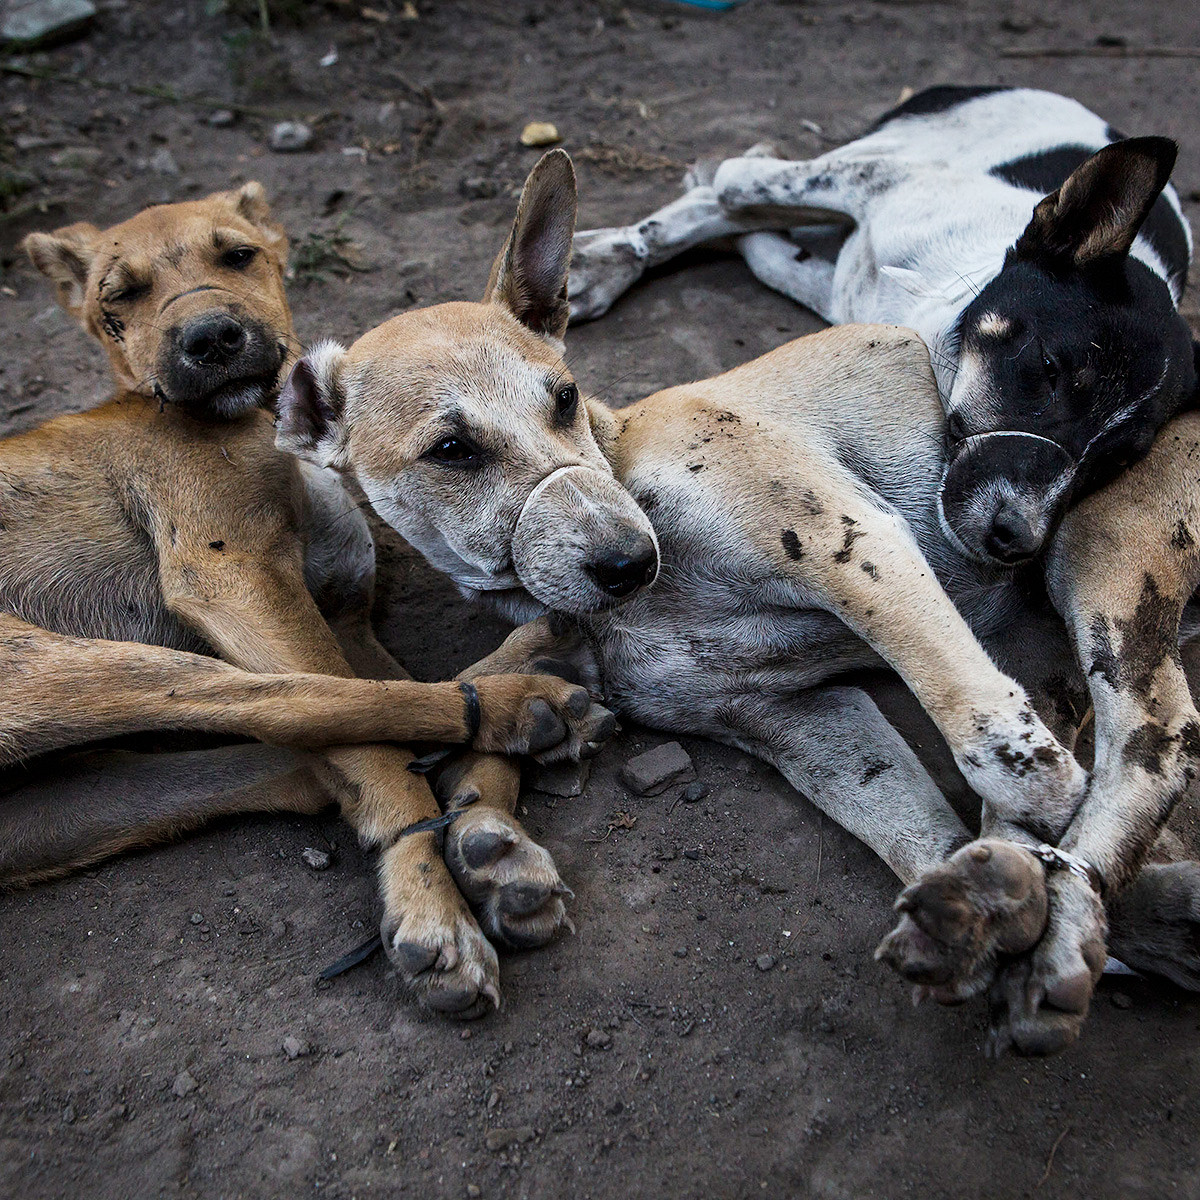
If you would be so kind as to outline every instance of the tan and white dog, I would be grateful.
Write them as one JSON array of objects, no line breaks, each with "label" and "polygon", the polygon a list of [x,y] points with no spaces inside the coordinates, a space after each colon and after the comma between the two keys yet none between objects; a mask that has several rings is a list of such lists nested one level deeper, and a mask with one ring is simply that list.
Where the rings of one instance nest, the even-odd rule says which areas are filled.
[{"label": "tan and white dog", "polygon": [[[1200,867],[1193,863],[1143,866],[1200,757],[1200,725],[1178,660],[1178,614],[1200,575],[1194,530],[1200,532],[1200,417],[1172,423],[1142,464],[1070,513],[1057,533],[1044,575],[1055,612],[1038,606],[1010,576],[964,558],[940,531],[937,510],[943,417],[924,344],[901,327],[843,326],[797,340],[723,376],[663,391],[616,414],[581,396],[562,355],[576,190],[568,156],[551,151],[532,172],[482,303],[450,303],[394,317],[346,349],[324,342],[296,365],[280,399],[279,444],[315,464],[355,474],[377,511],[470,594],[492,600],[515,618],[567,613],[592,646],[614,707],[654,728],[711,736],[760,756],[881,856],[905,883],[900,923],[879,954],[942,1001],[990,991],[994,1004],[993,1048],[1049,1053],[1076,1038],[1105,958],[1105,898],[1115,950],[1128,962],[1200,988]],[[984,800],[981,842],[971,836],[900,735],[863,691],[837,682],[844,671],[884,661],[900,674],[943,733],[962,772]],[[1096,717],[1096,762],[1089,777],[1070,752],[1090,694]],[[1021,679],[1000,670],[975,634]]]},{"label": "tan and white dog", "polygon": [[[477,751],[533,753],[548,761],[588,751],[615,723],[582,689],[544,675],[496,675],[537,655],[530,630],[450,684],[412,683],[370,631],[375,551],[365,520],[336,477],[277,451],[269,405],[295,341],[283,284],[286,243],[257,183],[197,201],[153,207],[107,230],[81,224],[25,240],[33,263],[57,284],[60,301],[108,353],[118,389],[108,404],[0,441],[0,675],[6,694],[0,729],[0,884],[28,883],[194,828],[213,817],[256,811],[315,812],[335,801],[363,841],[379,849],[383,938],[403,976],[430,1007],[461,1016],[477,1015],[499,1001],[497,956],[488,939],[536,945],[564,924],[563,888],[548,854],[529,840],[511,814],[516,797],[503,761],[476,754],[456,775],[457,790],[479,801],[438,844],[439,804],[402,742],[467,743]],[[269,742],[165,755],[46,753],[138,731],[209,731]]]}]

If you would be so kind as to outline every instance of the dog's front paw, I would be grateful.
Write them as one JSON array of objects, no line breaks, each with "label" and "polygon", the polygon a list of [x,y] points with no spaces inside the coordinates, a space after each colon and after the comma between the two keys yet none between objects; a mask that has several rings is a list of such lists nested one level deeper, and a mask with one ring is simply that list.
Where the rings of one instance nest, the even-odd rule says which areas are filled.
[{"label": "dog's front paw", "polygon": [[539,762],[550,763],[593,756],[616,730],[617,724],[613,714],[594,700],[585,688],[548,675],[502,675],[479,678],[475,683],[481,705],[481,725],[473,743],[474,749],[486,752],[531,755]]},{"label": "dog's front paw", "polygon": [[1192,860],[1165,864],[1146,865],[1134,880],[1111,904],[1108,911],[1111,953],[1128,966],[1165,977],[1181,988],[1200,992],[1200,863]]},{"label": "dog's front paw", "polygon": [[1090,884],[1067,872],[1057,872],[1048,877],[1049,917],[1045,933],[1031,952],[1002,967],[990,992],[991,1026],[986,1050],[995,1057],[1010,1049],[1020,1054],[1044,1056],[1058,1052],[1077,1040],[1087,1016],[1092,994],[1106,962],[1104,909]]},{"label": "dog's front paw", "polygon": [[482,805],[465,809],[447,832],[444,861],[490,939],[520,950],[548,944],[562,929],[573,929],[563,902],[572,894],[562,882],[550,853],[529,838],[517,820],[492,807]]},{"label": "dog's front paw", "polygon": [[992,839],[972,842],[904,888],[895,904],[901,921],[881,942],[874,955],[918,987],[917,999],[929,997],[941,1003],[960,1003],[991,985],[1000,954],[1020,954],[1036,944],[1047,923],[1047,897],[1043,864],[1030,852],[1012,843]]},{"label": "dog's front paw", "polygon": [[382,921],[380,931],[385,950],[406,983],[426,1008],[457,1019],[474,1019],[500,1006],[498,956],[468,911],[460,905],[445,912],[432,911],[421,904],[409,909],[389,912]]},{"label": "dog's front paw", "polygon": [[571,321],[594,320],[606,313],[616,299],[641,277],[645,269],[646,249],[626,226],[582,231],[575,235],[569,275],[569,297]]}]

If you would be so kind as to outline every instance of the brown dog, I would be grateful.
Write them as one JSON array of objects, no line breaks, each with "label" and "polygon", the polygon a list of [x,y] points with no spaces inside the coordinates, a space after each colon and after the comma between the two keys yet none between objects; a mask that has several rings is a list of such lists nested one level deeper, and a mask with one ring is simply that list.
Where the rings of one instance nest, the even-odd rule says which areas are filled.
[{"label": "brown dog", "polygon": [[[467,673],[472,683],[410,683],[369,631],[374,548],[362,517],[334,477],[276,450],[269,402],[295,342],[283,284],[286,241],[256,183],[198,201],[155,207],[105,232],[85,224],[25,239],[32,262],[58,285],[59,300],[106,349],[118,386],[111,403],[0,442],[0,665],[8,695],[0,727],[0,767],[63,747],[142,730],[210,730],[321,753],[311,756],[258,745],[142,759],[120,754],[68,759],[7,780],[9,795],[0,805],[0,881],[12,884],[46,878],[136,844],[172,836],[215,815],[259,810],[313,812],[335,800],[363,840],[380,848],[384,939],[404,976],[433,1008],[469,1017],[498,1002],[497,958],[442,860],[434,832],[403,833],[440,811],[426,780],[408,769],[412,753],[385,742],[467,742],[478,751],[534,754],[544,762],[577,755],[606,735],[614,722],[581,688],[542,675],[502,675],[505,649]],[[501,790],[496,811],[486,798],[451,840],[456,857],[472,864],[467,883],[501,934],[510,915],[515,940],[543,940],[565,919],[552,862],[511,822],[511,789]],[[487,792],[488,759],[470,764],[474,793]],[[515,646],[523,663],[533,645],[527,632]],[[111,786],[95,788],[96,771],[113,773]],[[356,670],[387,682],[356,680]]]}]

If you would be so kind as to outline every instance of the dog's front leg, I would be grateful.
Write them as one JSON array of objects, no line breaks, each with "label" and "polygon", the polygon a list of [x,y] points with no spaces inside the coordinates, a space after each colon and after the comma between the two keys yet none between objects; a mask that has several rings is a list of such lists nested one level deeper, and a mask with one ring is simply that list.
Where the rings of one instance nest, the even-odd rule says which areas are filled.
[{"label": "dog's front leg", "polygon": [[[362,840],[380,849],[380,875],[384,912],[380,928],[386,948],[402,975],[431,1009],[471,1018],[499,1003],[497,958],[442,861],[438,831],[405,833],[413,824],[441,816],[438,803],[424,778],[407,770],[412,754],[392,745],[330,747],[324,754],[331,790]],[[186,543],[175,528],[157,538],[163,594],[170,609],[202,634],[226,660],[251,670],[299,670],[344,676],[351,673],[328,626],[323,622],[304,583],[298,541],[279,535],[270,557],[241,553],[232,539],[216,551],[202,538]],[[567,739],[577,745],[602,735],[608,715],[596,712],[582,688],[573,690]],[[535,746],[562,732],[563,717],[546,707],[544,737],[533,732]],[[495,703],[480,684],[485,710],[477,745],[484,744]]]},{"label": "dog's front leg", "polygon": [[[1051,924],[1033,954],[1007,971],[998,991],[997,1042],[1035,1051],[1053,1050],[1076,1035],[1103,962],[1104,921],[1098,890],[1115,906],[1121,928],[1121,952],[1138,963],[1187,980],[1200,971],[1200,873],[1192,862],[1142,867],[1178,800],[1193,786],[1200,766],[1200,724],[1177,649],[1181,610],[1200,581],[1200,416],[1186,415],[1164,428],[1147,458],[1070,512],[1055,538],[1046,567],[1051,597],[1066,621],[1088,684],[1095,713],[1095,763],[1088,793],[1069,826],[1052,840],[1087,867],[1050,872]],[[1136,878],[1136,886],[1125,905],[1117,894]],[[1165,952],[1175,961],[1156,961]]]},{"label": "dog's front leg", "polygon": [[[515,759],[469,752],[454,759],[434,780],[434,788],[446,809],[462,814],[446,832],[445,861],[491,940],[526,949],[544,944],[565,928],[573,929],[564,901],[572,895],[561,879],[550,852],[531,839],[515,815],[521,781],[520,766]],[[496,651],[461,672],[457,678],[469,681],[488,674],[552,674],[587,687],[593,695],[600,695],[599,674],[594,655],[577,629],[556,616],[543,616],[514,630]],[[584,747],[588,755],[600,747]]]}]

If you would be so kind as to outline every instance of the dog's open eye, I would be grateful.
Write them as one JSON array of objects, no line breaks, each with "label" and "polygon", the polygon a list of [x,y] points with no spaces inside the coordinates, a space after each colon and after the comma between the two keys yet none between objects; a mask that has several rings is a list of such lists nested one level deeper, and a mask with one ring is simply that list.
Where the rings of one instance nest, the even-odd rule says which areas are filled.
[{"label": "dog's open eye", "polygon": [[562,424],[569,424],[574,420],[579,398],[578,388],[573,382],[562,386],[558,389],[555,396],[557,417]]},{"label": "dog's open eye", "polygon": [[1042,360],[1042,364],[1047,383],[1052,390],[1056,387],[1060,376],[1060,368],[1058,363],[1053,356],[1043,351]]},{"label": "dog's open eye", "polygon": [[422,457],[445,465],[472,465],[479,461],[480,451],[474,444],[465,438],[455,437],[448,437],[442,439],[427,450]]},{"label": "dog's open eye", "polygon": [[257,253],[257,248],[248,246],[242,246],[224,252],[221,257],[222,266],[238,270],[245,268],[253,260]]}]

